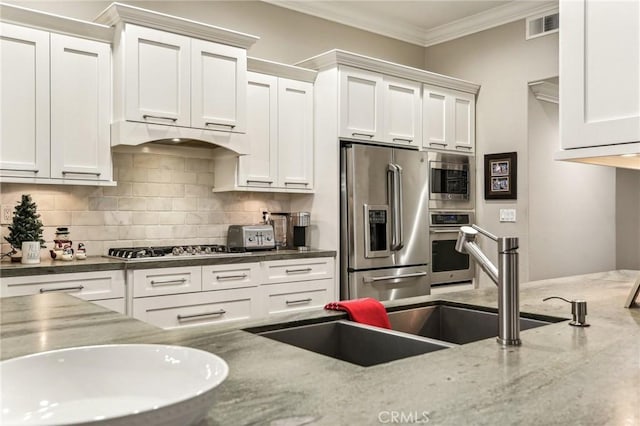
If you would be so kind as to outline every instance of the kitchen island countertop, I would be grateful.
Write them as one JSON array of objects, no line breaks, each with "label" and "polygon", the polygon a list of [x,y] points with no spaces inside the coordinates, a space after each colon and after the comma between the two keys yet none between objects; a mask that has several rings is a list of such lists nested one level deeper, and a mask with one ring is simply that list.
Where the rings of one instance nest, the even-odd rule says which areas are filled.
[{"label": "kitchen island countertop", "polygon": [[[230,365],[230,375],[220,388],[205,425],[271,424],[288,425],[316,424],[331,425],[405,424],[536,424],[640,425],[640,309],[622,308],[638,271],[614,271],[524,283],[521,287],[521,312],[570,318],[570,305],[557,300],[542,303],[544,297],[584,298],[588,303],[588,328],[575,328],[563,322],[521,332],[522,346],[503,349],[491,339],[370,367],[361,367],[251,334],[240,329],[249,325],[344,317],[342,313],[318,310],[269,318],[260,322],[238,323],[233,326],[202,326],[176,330],[162,330],[65,294],[45,294],[1,299],[0,356],[4,359],[31,353],[72,346],[115,343],[153,343],[176,344],[204,349],[222,357]],[[495,287],[385,302],[390,308],[439,300],[495,307],[497,294]]]}]

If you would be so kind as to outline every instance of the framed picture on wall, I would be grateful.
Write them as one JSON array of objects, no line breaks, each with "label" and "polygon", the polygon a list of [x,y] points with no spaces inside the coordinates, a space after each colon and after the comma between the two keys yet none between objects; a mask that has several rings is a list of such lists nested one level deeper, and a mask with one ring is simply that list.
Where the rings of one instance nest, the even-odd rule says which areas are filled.
[{"label": "framed picture on wall", "polygon": [[484,178],[485,200],[496,199],[517,199],[517,152],[508,152],[510,153],[490,154],[484,156]]}]

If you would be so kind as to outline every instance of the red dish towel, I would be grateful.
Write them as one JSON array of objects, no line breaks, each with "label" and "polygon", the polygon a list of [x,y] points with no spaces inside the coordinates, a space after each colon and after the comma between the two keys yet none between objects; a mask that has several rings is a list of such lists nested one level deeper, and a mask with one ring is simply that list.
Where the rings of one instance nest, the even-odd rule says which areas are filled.
[{"label": "red dish towel", "polygon": [[333,302],[326,304],[324,308],[328,310],[338,310],[347,312],[351,320],[360,323],[389,329],[391,328],[387,313],[385,308],[379,301],[372,298],[360,298],[362,299],[347,300],[345,301]]}]

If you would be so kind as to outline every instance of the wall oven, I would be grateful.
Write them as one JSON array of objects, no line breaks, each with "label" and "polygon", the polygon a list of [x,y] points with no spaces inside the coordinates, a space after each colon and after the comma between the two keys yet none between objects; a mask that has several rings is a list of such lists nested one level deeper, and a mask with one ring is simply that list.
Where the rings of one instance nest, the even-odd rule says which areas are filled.
[{"label": "wall oven", "polygon": [[470,211],[439,211],[429,213],[430,218],[429,235],[431,251],[431,257],[430,268],[432,285],[469,281],[474,278],[475,270],[475,264],[468,254],[462,254],[454,250],[460,226],[471,225],[474,220],[474,213]]},{"label": "wall oven", "polygon": [[474,204],[475,180],[474,176],[475,170],[475,157],[469,155],[429,151],[428,156],[429,190],[429,209],[474,209]]}]

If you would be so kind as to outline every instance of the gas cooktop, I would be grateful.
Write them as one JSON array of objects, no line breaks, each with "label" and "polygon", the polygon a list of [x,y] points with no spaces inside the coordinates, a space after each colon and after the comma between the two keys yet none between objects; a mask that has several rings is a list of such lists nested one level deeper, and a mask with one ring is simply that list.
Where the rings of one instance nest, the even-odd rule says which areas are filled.
[{"label": "gas cooktop", "polygon": [[235,256],[251,255],[249,252],[231,253],[227,251],[227,247],[223,245],[188,245],[186,246],[168,246],[146,247],[110,248],[106,257],[127,260],[169,260],[208,257]]}]

